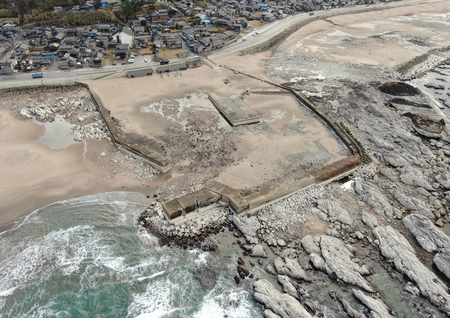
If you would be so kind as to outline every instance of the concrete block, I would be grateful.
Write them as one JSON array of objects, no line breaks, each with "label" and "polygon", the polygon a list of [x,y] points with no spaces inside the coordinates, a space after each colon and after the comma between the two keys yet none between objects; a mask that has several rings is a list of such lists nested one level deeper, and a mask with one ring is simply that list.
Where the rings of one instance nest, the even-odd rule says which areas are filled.
[{"label": "concrete block", "polygon": [[177,199],[180,204],[183,208],[183,210],[187,213],[189,213],[195,210],[197,206],[197,203],[193,196],[191,194],[187,194]]},{"label": "concrete block", "polygon": [[239,194],[240,195],[233,195],[228,197],[229,199],[229,204],[232,209],[238,213],[242,212],[243,210],[248,209],[249,205],[245,198],[243,197]]},{"label": "concrete block", "polygon": [[216,193],[213,192],[206,189],[202,189],[192,193],[192,195],[197,202],[197,205],[199,208],[208,206],[209,205],[216,202],[220,199],[220,196]]},{"label": "concrete block", "polygon": [[262,196],[263,194],[266,200],[266,203],[275,200],[288,194],[292,192],[293,191],[284,184],[282,183],[271,187],[267,188],[262,191]]},{"label": "concrete block", "polygon": [[183,212],[183,208],[176,198],[173,200],[163,203],[163,210],[169,220],[171,220],[177,217],[181,216],[182,212]]},{"label": "concrete block", "polygon": [[230,203],[230,198],[236,196],[240,196],[240,191],[238,190],[225,185],[221,190],[220,193],[222,197],[222,201],[227,202],[229,205]]},{"label": "concrete block", "polygon": [[205,186],[205,190],[206,189],[219,194],[219,195],[221,194],[221,190],[225,187],[225,185],[219,182],[212,180]]},{"label": "concrete block", "polygon": [[249,209],[257,208],[258,207],[262,205],[266,202],[266,198],[259,192],[258,192],[245,197],[245,198],[249,205]]},{"label": "concrete block", "polygon": [[286,181],[284,183],[291,191],[292,192],[299,190],[308,186],[315,183],[315,178],[313,177],[309,174],[304,174],[300,176]]}]

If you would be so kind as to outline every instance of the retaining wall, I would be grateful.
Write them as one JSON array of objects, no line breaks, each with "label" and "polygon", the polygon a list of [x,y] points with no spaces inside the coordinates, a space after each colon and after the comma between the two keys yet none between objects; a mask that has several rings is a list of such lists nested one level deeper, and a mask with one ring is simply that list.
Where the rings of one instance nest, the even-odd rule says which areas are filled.
[{"label": "retaining wall", "polygon": [[[282,199],[298,191],[306,188],[314,184],[328,183],[335,180],[345,177],[354,171],[364,162],[370,162],[371,159],[359,142],[354,137],[345,126],[333,120],[321,111],[304,96],[291,88],[267,81],[245,73],[223,66],[237,74],[242,74],[273,85],[282,90],[273,91],[269,89],[253,90],[254,93],[276,93],[287,92],[292,94],[299,102],[307,107],[325,123],[329,128],[333,130],[336,134],[349,149],[351,156],[332,163],[324,167],[311,172],[302,174],[283,182],[270,187],[265,188],[257,192],[247,196],[243,196],[236,190],[215,181],[210,182],[205,188],[218,194],[221,200],[227,203],[237,213],[259,209],[268,204]],[[186,211],[181,204],[175,204],[178,210],[174,213],[170,211],[174,204],[173,200],[163,204],[163,208],[166,218],[173,223],[175,218],[178,225],[183,222],[182,218],[194,210]],[[196,209],[201,207],[197,205],[189,207]]]},{"label": "retaining wall", "polygon": [[122,133],[117,127],[109,113],[109,112],[104,106],[99,96],[93,91],[89,87],[89,85],[83,83],[79,83],[88,88],[96,106],[107,127],[107,129],[113,141],[118,148],[124,150],[131,155],[139,159],[144,159],[155,168],[164,173],[171,169],[171,165],[169,159],[163,155],[151,149],[146,149],[142,147],[138,146],[131,146]]}]

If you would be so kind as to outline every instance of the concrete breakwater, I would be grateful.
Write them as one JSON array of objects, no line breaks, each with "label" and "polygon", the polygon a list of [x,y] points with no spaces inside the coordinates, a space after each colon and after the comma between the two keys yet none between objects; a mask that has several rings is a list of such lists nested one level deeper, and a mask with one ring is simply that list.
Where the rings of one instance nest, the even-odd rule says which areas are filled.
[{"label": "concrete breakwater", "polygon": [[131,145],[129,141],[125,137],[122,132],[118,129],[111,116],[109,111],[104,106],[100,98],[88,85],[81,84],[88,88],[94,102],[102,118],[113,141],[118,148],[139,159],[142,159],[146,161],[155,168],[164,173],[171,169],[171,165],[169,159],[165,156],[153,150],[141,145]]},{"label": "concrete breakwater", "polygon": [[[306,188],[314,184],[327,183],[349,175],[363,162],[367,163],[371,161],[370,157],[364,150],[360,144],[344,126],[330,118],[311,103],[307,98],[290,88],[255,77],[224,66],[224,67],[237,74],[242,74],[262,81],[271,84],[280,89],[272,92],[278,94],[282,91],[290,93],[297,99],[299,103],[305,106],[313,112],[327,126],[334,131],[337,136],[347,147],[351,155],[346,158],[333,163],[317,170],[299,175],[270,187],[264,188],[257,192],[246,196],[241,195],[240,191],[218,182],[214,181],[208,183],[204,189],[183,196],[164,203],[162,204],[164,215],[168,221],[175,224],[191,219],[195,215],[191,213],[201,211],[200,209],[218,201],[226,203],[231,209],[237,213],[248,211],[256,210],[269,203],[277,201],[298,191]],[[257,93],[271,93],[272,90],[253,90]],[[198,196],[199,191],[203,191],[208,194],[201,197]]]}]

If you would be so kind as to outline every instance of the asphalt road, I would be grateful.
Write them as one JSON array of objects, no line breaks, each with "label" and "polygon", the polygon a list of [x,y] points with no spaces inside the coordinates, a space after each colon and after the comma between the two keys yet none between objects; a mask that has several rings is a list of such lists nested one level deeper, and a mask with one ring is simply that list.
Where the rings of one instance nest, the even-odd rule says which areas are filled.
[{"label": "asphalt road", "polygon": [[[48,84],[55,84],[59,81],[70,81],[93,78],[114,73],[121,73],[125,71],[147,67],[154,67],[159,66],[159,63],[152,62],[146,63],[143,56],[136,56],[134,64],[118,65],[110,65],[99,68],[89,68],[65,70],[52,70],[44,71],[44,79],[31,79],[31,73],[25,73],[19,72],[0,76],[0,88],[28,85],[35,85],[43,83]],[[336,13],[343,14],[361,11],[367,8],[366,6],[354,6],[356,7],[339,8],[314,12],[314,16],[310,16],[309,13],[302,13],[284,18],[265,25],[253,31],[229,45],[220,50],[215,51],[208,54],[208,59],[215,59],[242,51],[261,44],[297,23],[309,19]],[[397,2],[383,3],[371,5],[369,7],[395,7],[417,2],[421,2],[423,0],[409,0]],[[190,57],[170,61],[173,63],[181,63],[195,57],[192,54]]]}]

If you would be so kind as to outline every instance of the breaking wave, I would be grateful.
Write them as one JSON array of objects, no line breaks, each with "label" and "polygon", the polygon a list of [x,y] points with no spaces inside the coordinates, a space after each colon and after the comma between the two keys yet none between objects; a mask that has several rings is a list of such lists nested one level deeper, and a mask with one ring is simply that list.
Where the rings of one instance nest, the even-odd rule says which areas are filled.
[{"label": "breaking wave", "polygon": [[[136,193],[112,192],[53,203],[17,221],[11,229],[0,233],[0,293],[0,317],[73,317],[96,316],[127,317],[261,317],[261,310],[248,293],[235,286],[228,268],[215,268],[219,278],[212,290],[206,290],[198,281],[194,272],[199,265],[206,266],[206,258],[215,257],[208,253],[179,250],[159,247],[156,240],[137,224],[138,217],[145,205],[145,197]],[[212,263],[224,266],[225,262],[218,261]]]}]

